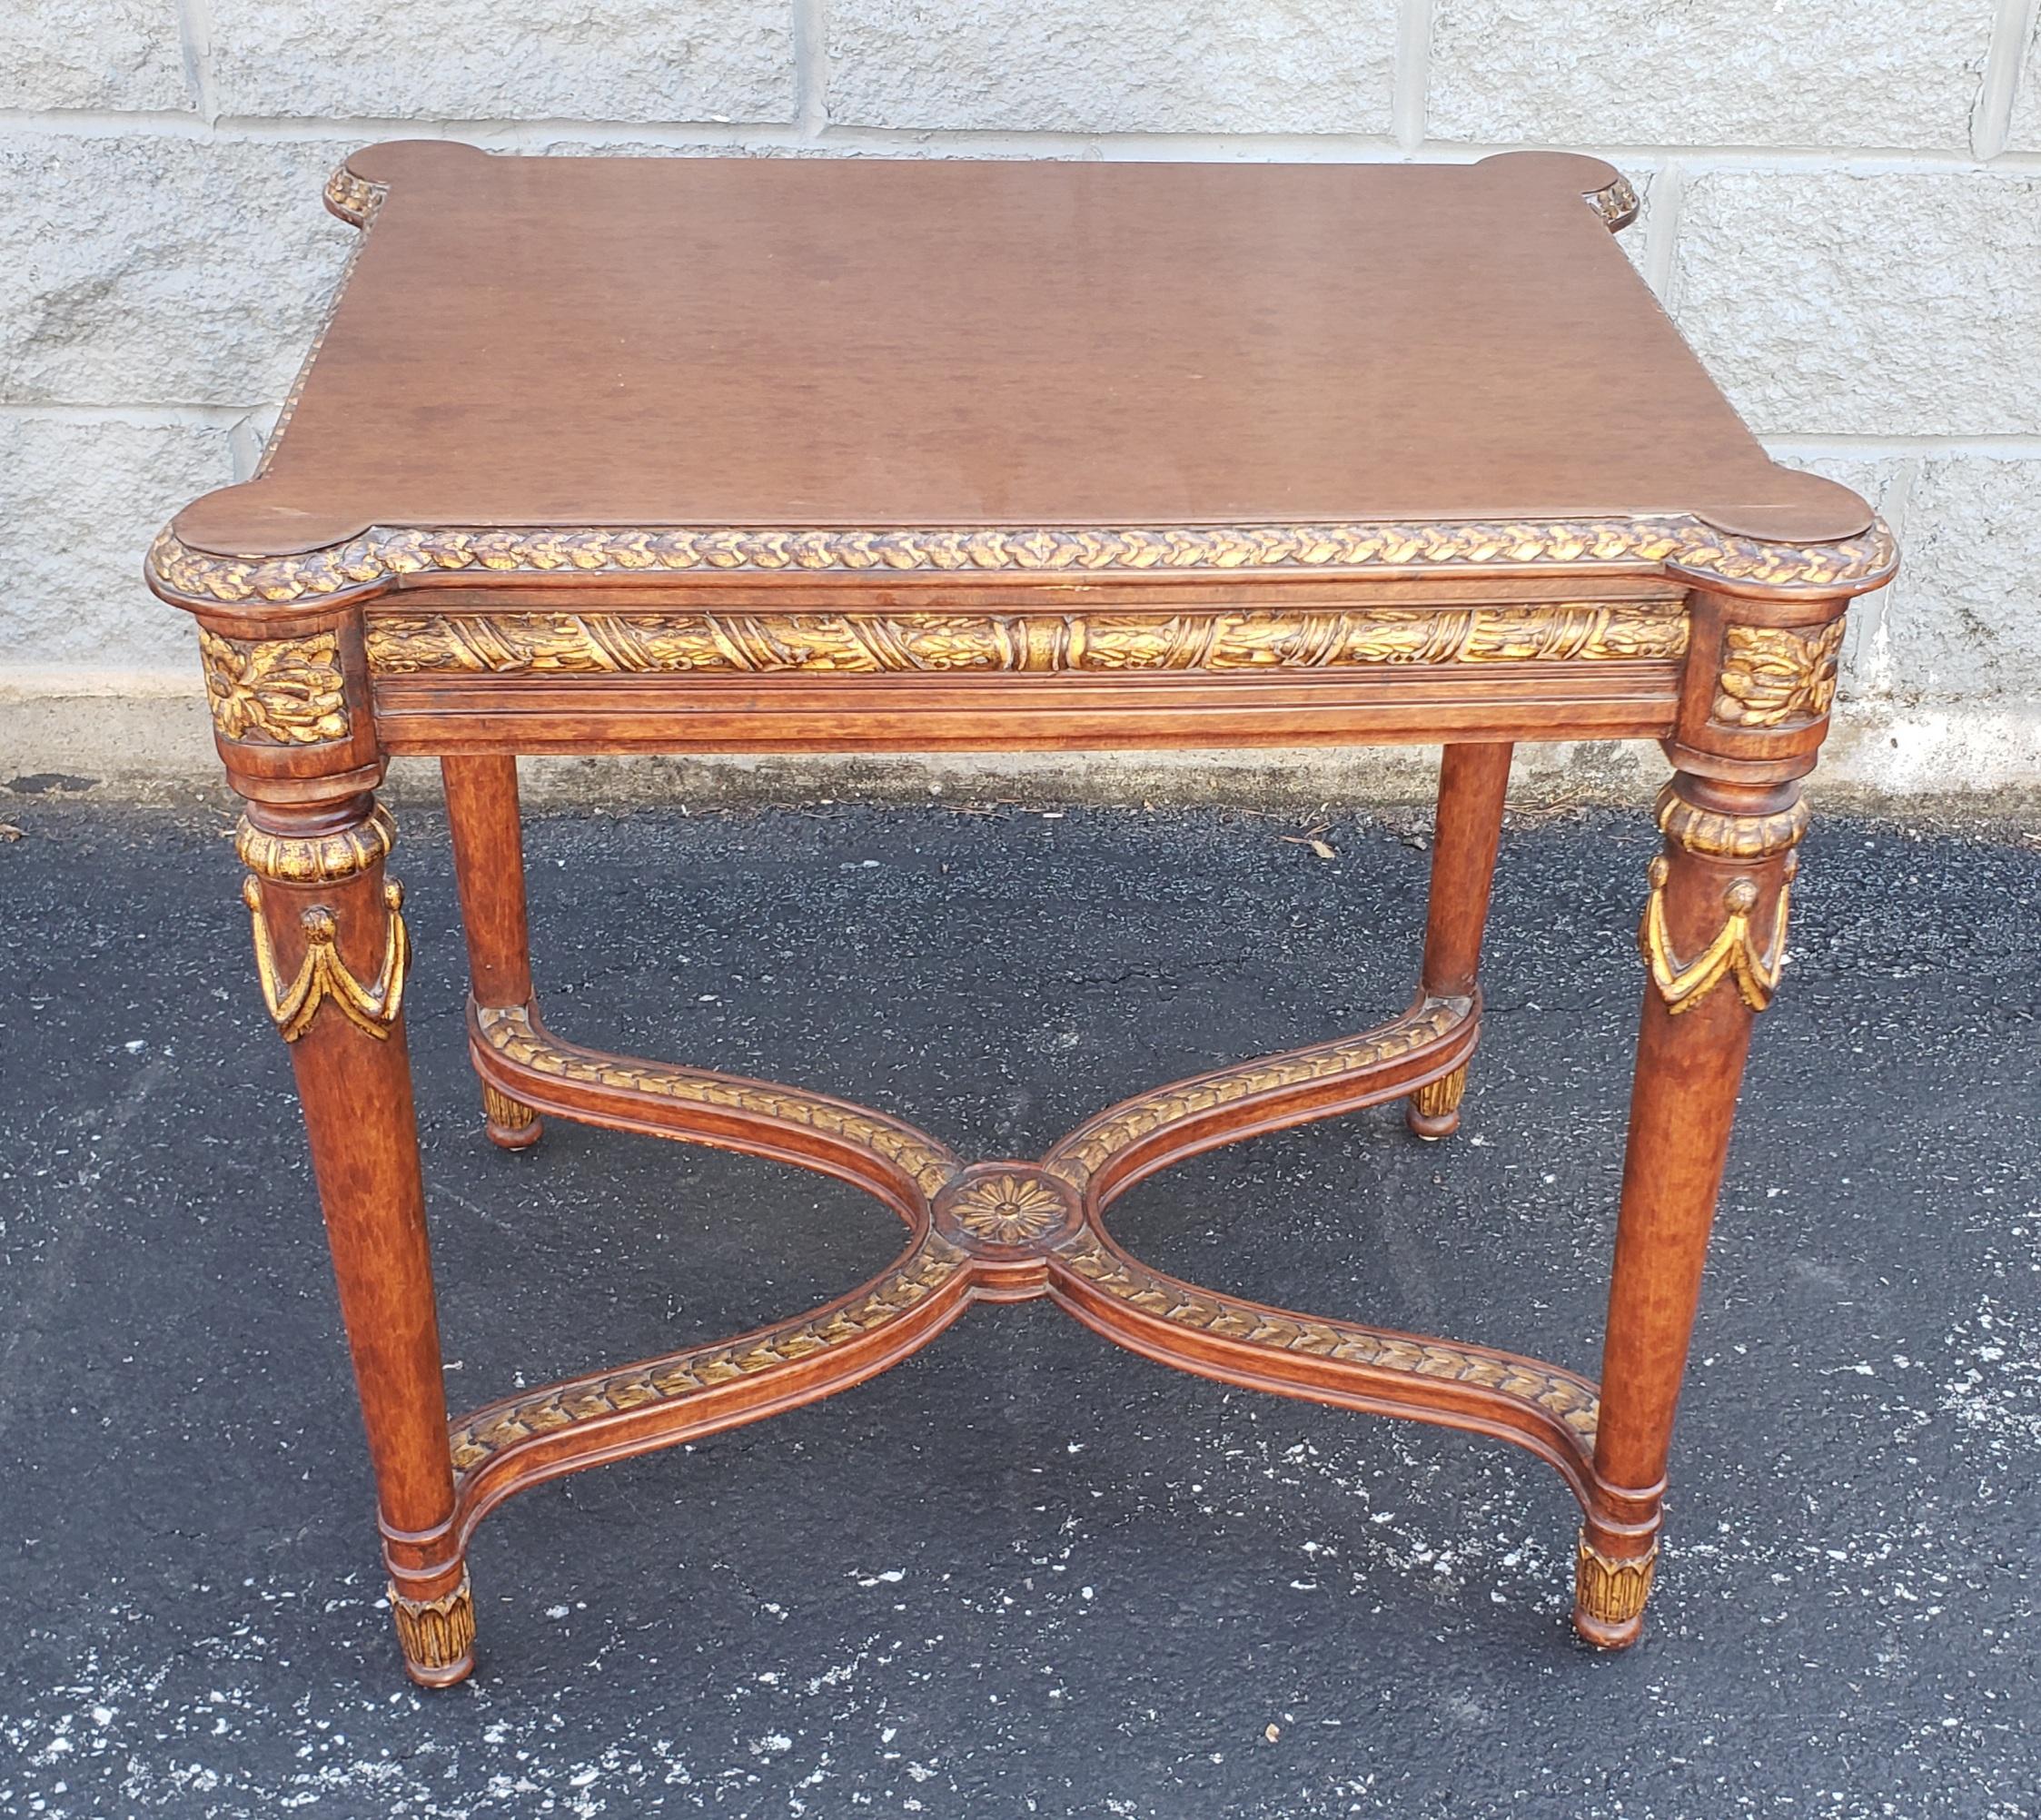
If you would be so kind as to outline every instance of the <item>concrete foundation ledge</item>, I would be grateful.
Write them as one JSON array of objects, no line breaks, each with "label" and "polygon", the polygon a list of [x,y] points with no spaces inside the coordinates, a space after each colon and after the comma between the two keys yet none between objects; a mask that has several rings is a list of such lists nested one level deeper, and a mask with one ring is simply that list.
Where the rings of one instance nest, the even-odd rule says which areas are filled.
[{"label": "concrete foundation ledge", "polygon": [[[1323,804],[1412,804],[1430,796],[1436,765],[1433,748],[1412,747],[1164,752],[681,757],[531,759],[523,767],[526,799],[533,806],[613,804],[1016,799],[1080,803],[1234,803],[1309,809]],[[182,671],[46,673],[0,671],[0,794],[84,796],[140,803],[223,790],[198,678]],[[1967,816],[2013,817],[2041,810],[2041,699],[1976,707],[1878,698],[1841,704],[1818,780],[1824,804],[1915,816],[1941,802]],[[1643,801],[1665,775],[1664,760],[1650,743],[1590,742],[1520,747],[1513,789],[1577,803]],[[389,791],[398,801],[437,796],[436,768],[425,761],[394,764]]]}]

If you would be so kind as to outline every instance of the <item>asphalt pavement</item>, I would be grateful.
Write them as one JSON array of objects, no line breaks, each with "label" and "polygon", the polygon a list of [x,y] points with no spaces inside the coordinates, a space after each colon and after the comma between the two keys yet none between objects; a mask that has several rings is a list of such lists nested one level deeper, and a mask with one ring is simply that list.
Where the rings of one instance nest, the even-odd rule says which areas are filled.
[{"label": "asphalt pavement", "polygon": [[[2027,1820],[2041,1798],[2041,845],[2016,831],[1818,817],[1805,853],[1787,984],[1759,1029],[1677,1439],[1667,1545],[1644,1642],[1617,1657],[1578,1646],[1567,1627],[1574,1510],[1551,1469],[1503,1445],[1213,1386],[1120,1352],[1043,1303],[981,1309],[880,1380],[786,1417],[526,1493],[484,1521],[472,1553],[481,1667],[465,1686],[423,1696],[402,1679],[376,1568],[369,1478],[285,1055],[256,998],[225,811],[211,802],[142,810],[35,787],[1,802],[0,1029],[0,1815],[35,1816],[927,1815],[1610,1820]],[[1260,816],[1239,810],[929,805],[534,816],[528,837],[540,997],[562,1036],[825,1088],[899,1113],[976,1156],[1034,1155],[1096,1106],[1161,1080],[1370,1024],[1404,1004],[1414,971],[1427,865],[1422,816]],[[1506,836],[1486,977],[1491,1011],[1458,1139],[1421,1147],[1391,1107],[1219,1152],[1156,1178],[1121,1204],[1115,1233],[1161,1267],[1263,1300],[1596,1364],[1640,977],[1633,936],[1653,835],[1643,809],[1521,816]],[[403,814],[398,857],[418,957],[408,998],[452,1402],[462,1407],[564,1373],[737,1331],[847,1289],[897,1247],[897,1223],[852,1189],[776,1165],[559,1124],[522,1156],[487,1145],[462,1049],[461,947],[442,823],[423,807]]]}]

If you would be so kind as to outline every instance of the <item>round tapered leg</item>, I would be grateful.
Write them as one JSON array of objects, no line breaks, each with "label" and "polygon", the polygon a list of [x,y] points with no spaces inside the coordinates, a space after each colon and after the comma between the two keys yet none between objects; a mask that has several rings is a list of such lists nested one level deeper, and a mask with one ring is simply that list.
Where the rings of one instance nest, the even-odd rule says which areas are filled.
[{"label": "round tapered leg", "polygon": [[[489,755],[444,757],[441,764],[475,1004],[485,1008],[530,1005],[532,994],[516,761],[512,756]],[[486,1134],[491,1142],[507,1151],[527,1150],[538,1142],[544,1128],[535,1110],[485,1083],[482,1087]]]},{"label": "round tapered leg", "polygon": [[[1467,998],[1474,993],[1499,844],[1512,747],[1510,744],[1447,745],[1442,757],[1422,985],[1426,998]],[[1420,1139],[1437,1142],[1457,1131],[1468,1072],[1464,1063],[1450,1074],[1417,1089],[1406,1102],[1406,1125]]]},{"label": "round tapered leg", "polygon": [[391,824],[366,794],[322,806],[252,804],[238,846],[250,872],[244,885],[263,997],[292,1056],[373,1469],[393,1612],[408,1672],[423,1686],[445,1686],[472,1667],[472,1609],[454,1522],[454,1488],[402,1003],[410,953],[400,886],[383,876]]},{"label": "round tapered leg", "polygon": [[1640,1025],[1603,1361],[1591,1502],[1577,1551],[1575,1629],[1599,1647],[1622,1648],[1638,1639],[1658,1558],[1666,1468],[1709,1234],[1755,1015],[1768,1004],[1778,979],[1797,844],[1805,827],[1797,786],[1734,786],[1680,774],[1660,803],[1665,850],[1652,860],[1640,944],[1649,971]]}]

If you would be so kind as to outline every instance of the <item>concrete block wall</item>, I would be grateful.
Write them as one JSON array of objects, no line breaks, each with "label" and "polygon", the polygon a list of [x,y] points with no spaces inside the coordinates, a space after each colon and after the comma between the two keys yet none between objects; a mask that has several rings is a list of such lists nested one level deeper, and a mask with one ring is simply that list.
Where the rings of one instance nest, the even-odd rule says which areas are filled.
[{"label": "concrete block wall", "polygon": [[342,15],[320,0],[14,0],[0,24],[0,776],[52,769],[112,778],[204,774],[210,767],[189,627],[145,596],[134,577],[145,539],[185,498],[249,472],[349,243],[318,203],[322,176],[352,146],[393,135],[445,134],[495,147],[574,153],[1338,160],[1459,159],[1521,144],[1584,149],[1620,163],[1646,195],[1644,218],[1625,238],[1641,271],[1774,452],[1856,485],[1895,523],[1908,558],[1901,582],[1858,609],[1830,776],[1902,797],[1971,783],[2008,799],[2041,784],[2041,0],[1038,0],[1025,8],[961,0],[430,0]]}]

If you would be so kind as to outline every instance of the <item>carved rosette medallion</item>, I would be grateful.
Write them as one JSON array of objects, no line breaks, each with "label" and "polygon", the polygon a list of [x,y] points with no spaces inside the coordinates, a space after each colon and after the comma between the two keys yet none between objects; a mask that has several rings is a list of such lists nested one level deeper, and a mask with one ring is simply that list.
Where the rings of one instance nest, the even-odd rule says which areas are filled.
[{"label": "carved rosette medallion", "polygon": [[1072,1211],[1065,1195],[1056,1184],[1030,1171],[996,1169],[969,1175],[938,1202],[937,1212],[943,1222],[978,1242],[993,1246],[1022,1248],[1038,1244],[1068,1225]]},{"label": "carved rosette medallion", "polygon": [[1830,712],[1837,687],[1838,655],[1847,623],[1839,618],[1821,627],[1805,629],[1743,625],[1729,626],[1725,636],[1722,664],[1711,712],[1715,721],[1733,727],[1769,729],[1805,725],[1823,719]]},{"label": "carved rosette medallion", "polygon": [[1579,1614],[1606,1627],[1620,1627],[1634,1624],[1642,1615],[1651,1583],[1659,1553],[1656,1543],[1641,1557],[1620,1559],[1602,1555],[1589,1543],[1583,1532],[1577,1545],[1576,1606]]},{"label": "carved rosette medallion", "polygon": [[329,630],[297,638],[245,640],[230,638],[202,627],[199,636],[207,694],[215,725],[223,738],[248,744],[311,745],[346,739],[351,732],[336,633]]},{"label": "carved rosette medallion", "polygon": [[412,1600],[401,1594],[393,1583],[388,1587],[388,1598],[408,1667],[429,1675],[464,1667],[472,1650],[475,1628],[471,1586],[465,1569],[459,1586],[430,1601]]}]

